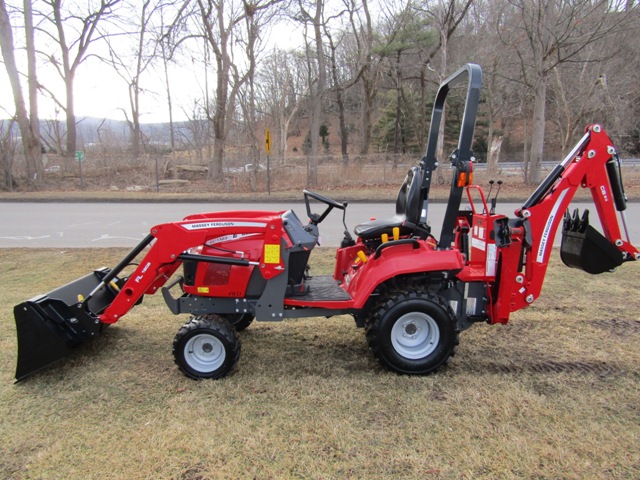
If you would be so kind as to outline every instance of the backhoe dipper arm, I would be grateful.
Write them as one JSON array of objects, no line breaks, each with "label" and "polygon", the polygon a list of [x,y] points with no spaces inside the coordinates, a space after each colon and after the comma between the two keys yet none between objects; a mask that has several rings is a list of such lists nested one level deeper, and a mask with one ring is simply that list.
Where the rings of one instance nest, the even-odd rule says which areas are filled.
[{"label": "backhoe dipper arm", "polygon": [[[617,159],[613,143],[600,125],[591,125],[586,128],[585,134],[569,154],[549,175],[516,213],[517,219],[511,222],[514,226],[511,230],[511,243],[500,248],[501,260],[499,280],[503,288],[498,288],[493,310],[492,323],[506,323],[510,313],[527,306],[539,297],[548,265],[549,259],[557,230],[571,201],[579,187],[589,188],[602,226],[604,237],[594,230],[600,245],[620,258],[618,265],[624,261],[638,260],[640,255],[636,247],[632,245],[627,235],[623,237],[615,210],[620,212],[624,222],[623,211],[626,207],[622,184],[615,163]],[[578,227],[582,230],[589,228],[587,219]],[[592,256],[596,257],[601,252],[594,250]]]}]

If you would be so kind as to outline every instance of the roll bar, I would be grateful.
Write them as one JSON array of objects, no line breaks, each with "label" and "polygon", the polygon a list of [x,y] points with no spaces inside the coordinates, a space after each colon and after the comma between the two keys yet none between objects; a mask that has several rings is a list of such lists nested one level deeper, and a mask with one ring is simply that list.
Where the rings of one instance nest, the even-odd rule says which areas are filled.
[{"label": "roll bar", "polygon": [[435,98],[432,114],[425,156],[421,161],[424,172],[423,189],[423,201],[421,219],[421,223],[426,223],[428,209],[429,193],[432,173],[437,167],[437,160],[435,156],[438,140],[439,131],[445,103],[450,88],[466,80],[467,84],[467,91],[461,129],[455,156],[452,156],[452,164],[456,169],[453,175],[449,199],[442,227],[441,238],[439,244],[439,249],[449,249],[453,238],[456,219],[460,206],[464,187],[457,184],[458,172],[468,170],[472,155],[471,150],[479,102],[482,79],[481,66],[470,63],[465,65],[445,80],[440,86]]}]

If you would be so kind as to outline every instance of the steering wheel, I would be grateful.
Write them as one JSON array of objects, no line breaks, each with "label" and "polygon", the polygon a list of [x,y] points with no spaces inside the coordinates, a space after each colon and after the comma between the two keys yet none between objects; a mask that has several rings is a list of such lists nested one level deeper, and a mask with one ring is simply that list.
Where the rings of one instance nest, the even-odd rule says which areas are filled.
[{"label": "steering wheel", "polygon": [[315,192],[309,191],[305,189],[303,192],[305,196],[305,201],[307,196],[308,196],[328,205],[332,207],[332,208],[336,208],[344,210],[345,205],[336,201],[332,199],[319,194]]},{"label": "steering wheel", "polygon": [[[309,191],[305,189],[303,192],[305,200],[306,208],[311,224],[318,225],[329,213],[333,208],[337,208],[343,210],[345,210],[347,203],[340,203],[332,199],[319,194],[315,192]],[[321,215],[317,214],[311,212],[309,197],[314,199],[329,206]]]}]

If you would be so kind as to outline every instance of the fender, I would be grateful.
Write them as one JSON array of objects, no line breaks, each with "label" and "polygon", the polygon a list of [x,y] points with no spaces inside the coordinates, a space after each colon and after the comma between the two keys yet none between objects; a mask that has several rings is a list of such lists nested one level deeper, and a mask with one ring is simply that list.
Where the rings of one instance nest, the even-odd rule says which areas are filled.
[{"label": "fender", "polygon": [[436,250],[430,243],[420,240],[416,249],[413,244],[403,244],[382,250],[377,259],[375,253],[370,255],[366,263],[356,263],[351,273],[345,276],[342,286],[352,297],[353,308],[361,309],[377,287],[392,278],[404,275],[426,273],[434,273],[441,277],[445,275],[455,275],[464,268],[464,259],[459,250]]}]

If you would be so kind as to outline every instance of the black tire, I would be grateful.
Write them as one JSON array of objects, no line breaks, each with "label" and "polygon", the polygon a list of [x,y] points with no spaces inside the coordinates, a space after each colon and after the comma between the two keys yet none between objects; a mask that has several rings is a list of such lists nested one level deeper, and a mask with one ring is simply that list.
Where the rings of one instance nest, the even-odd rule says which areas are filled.
[{"label": "black tire", "polygon": [[248,313],[238,313],[236,314],[207,314],[199,316],[203,318],[219,319],[220,318],[224,319],[230,322],[235,328],[238,333],[248,328],[255,318],[254,314]]},{"label": "black tire", "polygon": [[233,325],[238,332],[242,331],[249,327],[255,318],[254,314],[246,313],[240,313],[236,314],[228,315],[223,315],[223,317],[233,324]]},{"label": "black tire", "polygon": [[423,375],[435,372],[452,357],[459,342],[456,319],[445,300],[440,296],[420,290],[405,290],[390,292],[377,305],[369,315],[366,334],[369,345],[378,361],[384,366],[396,372],[407,374]]},{"label": "black tire", "polygon": [[239,359],[241,347],[237,332],[230,322],[214,315],[196,316],[182,326],[175,336],[173,344],[173,353],[175,361],[181,371],[188,377],[195,379],[217,379],[225,376],[234,368]]}]

